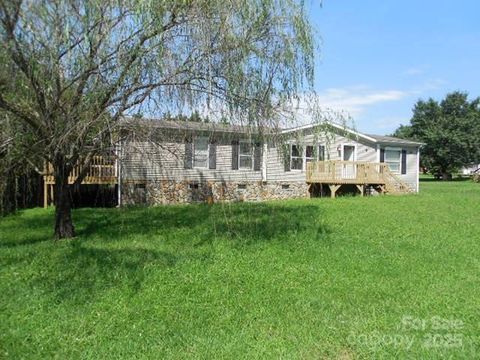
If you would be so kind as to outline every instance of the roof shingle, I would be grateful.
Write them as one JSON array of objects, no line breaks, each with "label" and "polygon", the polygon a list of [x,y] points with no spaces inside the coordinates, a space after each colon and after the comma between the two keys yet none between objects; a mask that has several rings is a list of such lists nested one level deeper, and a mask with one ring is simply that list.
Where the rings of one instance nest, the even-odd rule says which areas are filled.
[{"label": "roof shingle", "polygon": [[423,145],[423,143],[404,139],[388,136],[377,135],[369,134],[365,134],[368,136],[374,139],[378,142],[384,144],[397,144],[410,145],[414,145],[418,146],[419,145]]}]

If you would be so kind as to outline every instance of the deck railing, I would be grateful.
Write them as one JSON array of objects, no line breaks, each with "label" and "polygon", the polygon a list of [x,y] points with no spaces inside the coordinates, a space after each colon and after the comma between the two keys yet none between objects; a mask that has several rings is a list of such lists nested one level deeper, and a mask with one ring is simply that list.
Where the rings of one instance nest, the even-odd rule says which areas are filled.
[{"label": "deck railing", "polygon": [[[86,175],[81,184],[115,184],[117,181],[117,173],[116,158],[113,156],[94,156],[91,161]],[[55,180],[53,174],[53,168],[51,164],[47,164],[45,167],[45,174],[44,176],[45,184],[54,184]],[[68,178],[69,184],[73,184],[82,171],[82,167],[78,165],[73,168],[73,169]]]},{"label": "deck railing", "polygon": [[349,184],[383,184],[386,182],[385,177],[386,173],[390,171],[387,165],[383,163],[374,163],[350,161],[339,161],[334,160],[330,161],[325,161],[307,162],[306,176],[307,182],[313,183],[317,182],[324,183]]},{"label": "deck railing", "polygon": [[375,163],[351,161],[338,161],[322,161],[308,162],[306,170],[306,179],[307,183],[320,183],[332,185],[352,184],[357,185],[380,185],[382,192],[395,193],[406,193],[412,191],[411,187],[407,184],[398,176],[391,171],[387,164],[383,163]]}]

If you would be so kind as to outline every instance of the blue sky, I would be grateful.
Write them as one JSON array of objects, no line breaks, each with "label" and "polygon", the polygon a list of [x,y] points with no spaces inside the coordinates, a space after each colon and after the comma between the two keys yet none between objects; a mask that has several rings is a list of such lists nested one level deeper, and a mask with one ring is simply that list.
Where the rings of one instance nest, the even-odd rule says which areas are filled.
[{"label": "blue sky", "polygon": [[441,99],[449,92],[456,90],[468,91],[471,97],[480,96],[480,0],[459,0],[455,1],[433,0],[324,0],[321,8],[316,0],[310,8],[312,20],[319,36],[319,51],[317,55],[315,89],[318,93],[321,105],[338,110],[347,110],[352,116],[357,129],[368,133],[387,134],[393,132],[401,123],[407,124],[412,114],[412,108],[417,99],[430,97]]}]

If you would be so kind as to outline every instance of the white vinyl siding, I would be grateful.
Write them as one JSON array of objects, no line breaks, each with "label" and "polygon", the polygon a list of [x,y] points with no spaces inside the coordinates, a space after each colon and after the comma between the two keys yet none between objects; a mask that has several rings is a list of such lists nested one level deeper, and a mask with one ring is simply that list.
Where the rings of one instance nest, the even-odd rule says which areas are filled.
[{"label": "white vinyl siding", "polygon": [[[376,144],[367,141],[362,139],[358,140],[351,139],[339,134],[329,134],[328,140],[324,135],[316,136],[312,134],[305,134],[302,142],[306,145],[324,146],[324,160],[341,160],[341,148],[342,144],[349,143],[356,145],[357,149],[357,161],[374,162],[378,162],[377,157]],[[285,171],[285,167],[284,154],[279,147],[268,145],[267,178],[268,181],[306,181],[306,175],[304,171]],[[300,153],[304,158],[304,152]]]},{"label": "white vinyl siding", "polygon": [[184,164],[185,154],[185,143],[180,133],[178,139],[169,139],[161,142],[161,146],[145,142],[131,142],[123,145],[122,168],[122,176],[125,181],[140,181],[144,180],[153,181],[163,181],[167,180],[184,181],[212,181],[216,180],[227,181],[262,181],[262,175],[260,171],[246,170],[242,171],[232,170],[232,151],[231,138],[227,137],[217,140],[216,147],[216,169],[200,168],[185,169]]},{"label": "white vinyl siding", "polygon": [[418,172],[417,159],[417,147],[407,147],[405,146],[401,148],[406,151],[406,174],[398,174],[397,176],[410,185],[413,189],[417,189],[417,176]]},{"label": "white vinyl siding", "polygon": [[[135,142],[125,143],[122,147],[122,178],[126,181],[139,181],[143,180],[162,181],[166,180],[185,181],[235,181],[306,182],[304,167],[307,146],[303,146],[300,153],[302,168],[296,171],[285,171],[284,148],[270,143],[264,146],[262,171],[253,171],[253,167],[242,171],[232,170],[232,140],[237,138],[238,134],[221,134],[216,137],[216,169],[208,169],[208,161],[205,168],[184,169],[185,151],[185,136],[181,131],[172,136],[159,141],[160,146],[145,142]],[[327,139],[323,136],[317,137],[307,134],[302,140],[304,145],[325,146],[325,160],[341,160],[341,145],[347,143],[355,144],[357,148],[357,161],[374,162],[379,162],[379,151],[376,144],[363,139],[351,139],[339,134],[334,134]],[[397,174],[400,178],[414,188],[417,187],[417,146],[401,146],[407,153],[406,174]],[[385,146],[379,143],[379,148]]]}]

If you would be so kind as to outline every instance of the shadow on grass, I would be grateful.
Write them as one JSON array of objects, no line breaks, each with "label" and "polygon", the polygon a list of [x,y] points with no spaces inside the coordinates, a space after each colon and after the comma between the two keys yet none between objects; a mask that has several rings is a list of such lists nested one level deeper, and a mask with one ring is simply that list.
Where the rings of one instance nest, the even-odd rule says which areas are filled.
[{"label": "shadow on grass", "polygon": [[[86,302],[112,288],[135,292],[140,289],[149,269],[154,269],[156,277],[166,269],[177,265],[179,261],[196,260],[207,264],[215,258],[213,252],[215,248],[210,246],[215,241],[222,241],[235,248],[273,241],[289,244],[297,241],[299,236],[321,241],[330,234],[330,229],[317,221],[320,217],[320,206],[306,203],[238,203],[232,204],[169,206],[149,208],[101,209],[79,209],[74,211],[74,219],[77,229],[77,239],[66,242],[51,242],[51,246],[33,247],[39,242],[51,239],[53,223],[53,211],[36,210],[33,215],[10,219],[9,224],[0,224],[0,231],[8,235],[0,241],[0,246],[8,247],[13,251],[4,258],[12,267],[26,262],[26,253],[36,254],[37,275],[30,280],[52,296],[54,301]],[[25,233],[19,237],[15,232]]]},{"label": "shadow on grass", "polygon": [[86,246],[76,239],[72,244],[70,251],[66,252],[64,259],[56,263],[54,268],[44,276],[37,278],[36,284],[46,289],[56,303],[67,301],[82,303],[93,300],[107,290],[114,288],[124,294],[134,294],[140,290],[149,266],[154,266],[157,271],[162,271],[176,264],[178,257],[171,253],[163,251],[138,248],[104,249]]},{"label": "shadow on grass", "polygon": [[32,210],[21,210],[14,214],[11,214],[3,218],[0,217],[0,248],[12,248],[27,245],[31,245],[42,242],[52,240],[53,236],[53,212],[37,209]]},{"label": "shadow on grass", "polygon": [[[78,223],[78,235],[82,238],[89,238],[93,237],[109,242],[141,236],[151,237],[153,243],[156,236],[171,238],[185,244],[193,244],[200,245],[210,243],[215,239],[226,239],[239,244],[252,244],[277,239],[285,239],[290,234],[295,234],[312,227],[312,220],[319,217],[320,211],[319,206],[307,205],[300,206],[266,203],[236,203],[234,204],[219,204],[212,206],[204,205],[166,206],[150,208],[135,207],[124,209],[83,209],[77,211]],[[322,234],[326,234],[330,231],[323,225],[319,225],[323,228],[316,232]],[[175,232],[182,232],[179,237],[175,239]]]},{"label": "shadow on grass", "polygon": [[449,180],[445,180],[437,178],[431,177],[420,177],[419,180],[422,184],[422,182],[428,183],[432,182],[441,183],[462,182],[471,181],[471,177],[465,176],[457,176],[459,177],[455,177]]}]

